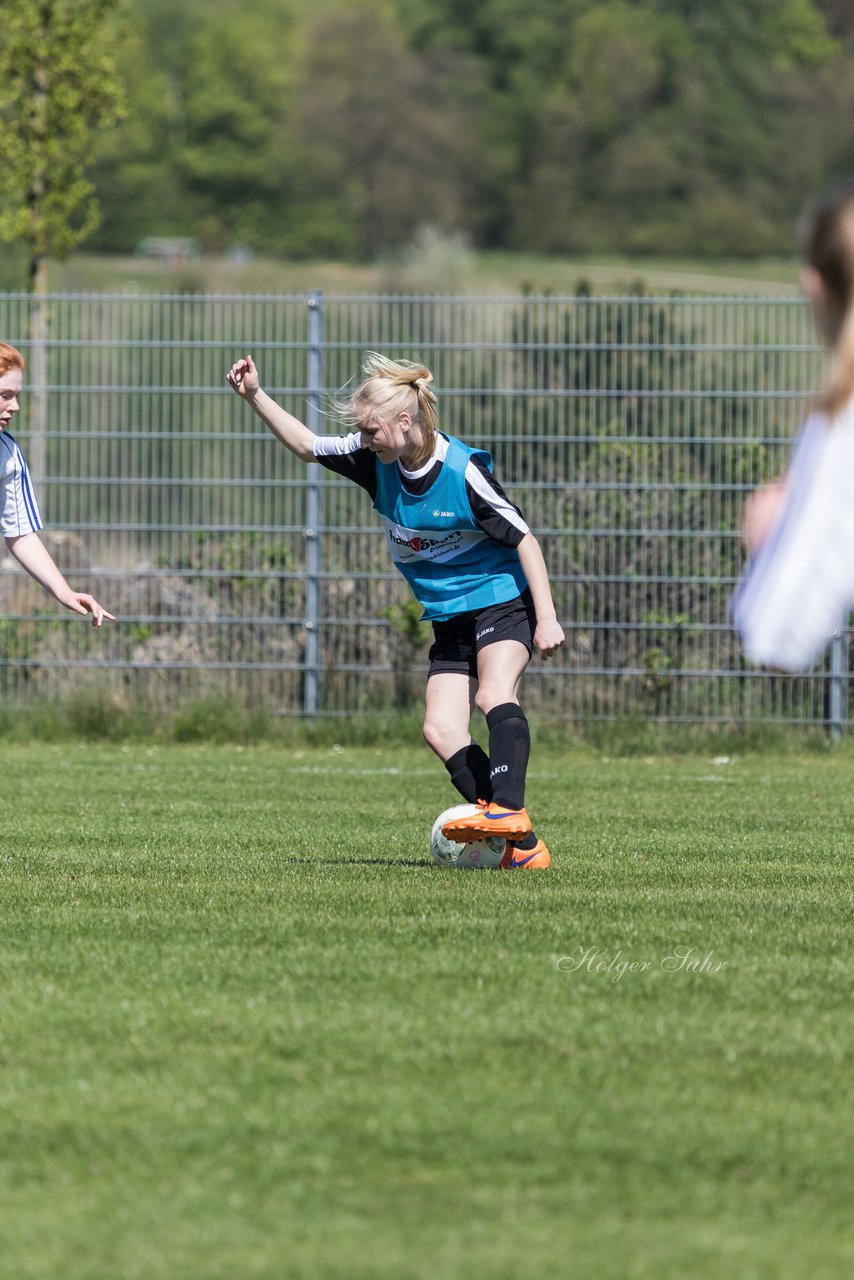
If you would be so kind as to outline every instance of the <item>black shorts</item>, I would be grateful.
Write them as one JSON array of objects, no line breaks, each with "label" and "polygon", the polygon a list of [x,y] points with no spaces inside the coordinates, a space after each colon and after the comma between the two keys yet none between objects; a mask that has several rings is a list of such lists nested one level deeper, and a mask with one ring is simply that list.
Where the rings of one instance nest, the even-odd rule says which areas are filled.
[{"label": "black shorts", "polygon": [[536,624],[535,611],[530,591],[526,589],[522,594],[507,602],[460,614],[449,620],[433,622],[434,641],[429,651],[429,675],[445,672],[463,673],[477,679],[477,653],[488,645],[499,641],[514,640],[524,645],[531,655]]}]

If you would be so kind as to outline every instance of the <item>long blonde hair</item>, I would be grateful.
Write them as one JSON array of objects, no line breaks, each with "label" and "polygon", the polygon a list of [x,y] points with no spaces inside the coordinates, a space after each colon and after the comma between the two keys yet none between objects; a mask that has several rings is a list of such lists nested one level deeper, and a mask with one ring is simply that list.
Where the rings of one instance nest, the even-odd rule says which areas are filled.
[{"label": "long blonde hair", "polygon": [[811,208],[802,226],[801,237],[805,261],[819,274],[824,290],[822,313],[827,338],[834,348],[834,366],[829,383],[819,395],[817,404],[831,419],[837,415],[854,394],[854,187],[850,184],[823,195]]},{"label": "long blonde hair", "polygon": [[421,433],[421,441],[410,462],[413,470],[425,464],[432,455],[435,448],[437,427],[437,398],[430,385],[433,380],[432,373],[422,364],[404,360],[394,361],[378,353],[369,352],[363,367],[364,379],[347,402],[335,402],[334,409],[345,419],[357,427],[370,423],[375,417],[394,418],[406,411]]}]

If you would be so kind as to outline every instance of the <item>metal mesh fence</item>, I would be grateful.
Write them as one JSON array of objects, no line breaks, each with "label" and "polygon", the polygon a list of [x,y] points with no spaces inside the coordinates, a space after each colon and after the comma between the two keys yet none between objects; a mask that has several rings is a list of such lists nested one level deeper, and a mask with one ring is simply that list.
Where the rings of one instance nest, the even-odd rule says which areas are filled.
[{"label": "metal mesh fence", "polygon": [[[823,374],[808,309],[799,299],[704,297],[368,297],[106,296],[52,296],[43,389],[48,405],[44,441],[35,441],[27,404],[13,428],[29,458],[45,456],[37,487],[52,552],[74,584],[97,595],[122,621],[97,633],[61,612],[6,558],[0,574],[0,698],[7,705],[70,694],[90,682],[169,706],[216,691],[285,714],[349,714],[420,698],[429,634],[387,557],[383,534],[366,494],[318,467],[304,467],[275,442],[223,380],[234,358],[251,350],[267,391],[317,431],[337,433],[324,408],[356,375],[368,349],[425,361],[434,371],[443,430],[491,450],[497,475],[542,542],[568,643],[555,664],[531,664],[524,702],[553,716],[580,720],[651,716],[676,721],[735,722],[761,718],[816,725],[845,718],[848,661],[844,639],[834,644],[831,664],[801,679],[754,671],[744,665],[727,619],[727,602],[742,562],[738,531],[743,495],[781,469],[808,396]],[[24,295],[0,295],[0,334],[29,354],[30,299]]]}]

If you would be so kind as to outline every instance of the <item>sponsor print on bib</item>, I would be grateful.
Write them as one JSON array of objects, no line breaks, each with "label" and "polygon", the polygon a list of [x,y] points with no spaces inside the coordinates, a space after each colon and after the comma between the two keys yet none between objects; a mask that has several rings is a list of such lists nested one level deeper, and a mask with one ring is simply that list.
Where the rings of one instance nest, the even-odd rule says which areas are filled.
[{"label": "sponsor print on bib", "polygon": [[406,528],[383,517],[389,541],[392,558],[396,564],[405,564],[420,560],[439,562],[451,559],[483,541],[486,536],[482,531],[453,529],[421,530]]}]

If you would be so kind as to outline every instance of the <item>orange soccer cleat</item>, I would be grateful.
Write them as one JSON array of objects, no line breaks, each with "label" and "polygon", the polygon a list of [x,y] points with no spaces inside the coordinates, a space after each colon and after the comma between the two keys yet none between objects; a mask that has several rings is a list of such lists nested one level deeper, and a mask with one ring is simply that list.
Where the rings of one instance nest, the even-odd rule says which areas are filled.
[{"label": "orange soccer cleat", "polygon": [[502,860],[501,866],[510,869],[545,869],[550,867],[551,863],[550,852],[542,839],[538,838],[535,846],[529,850],[523,850],[518,848],[509,841],[507,847],[510,852],[510,861]]},{"label": "orange soccer cleat", "polygon": [[442,827],[442,834],[449,839],[460,842],[469,842],[475,839],[488,836],[503,836],[510,840],[526,835],[532,829],[531,821],[525,809],[513,810],[492,802],[486,803],[478,800],[477,812],[457,818]]}]

